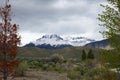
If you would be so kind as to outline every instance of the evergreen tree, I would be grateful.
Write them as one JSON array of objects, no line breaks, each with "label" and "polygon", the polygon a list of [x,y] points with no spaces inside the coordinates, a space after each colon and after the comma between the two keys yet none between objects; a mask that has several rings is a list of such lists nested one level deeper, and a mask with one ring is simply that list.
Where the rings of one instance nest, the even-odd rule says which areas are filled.
[{"label": "evergreen tree", "polygon": [[92,50],[93,49],[90,49],[87,56],[87,59],[94,59],[95,58],[93,53]]},{"label": "evergreen tree", "polygon": [[87,55],[86,54],[85,50],[82,50],[82,61],[86,60]]}]

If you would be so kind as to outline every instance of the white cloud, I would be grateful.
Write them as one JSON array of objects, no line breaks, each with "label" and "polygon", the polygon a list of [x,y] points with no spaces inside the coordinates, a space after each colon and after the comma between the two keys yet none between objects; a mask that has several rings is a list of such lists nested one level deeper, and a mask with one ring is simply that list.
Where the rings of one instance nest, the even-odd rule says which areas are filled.
[{"label": "white cloud", "polygon": [[21,38],[21,46],[26,44],[27,43],[32,42],[30,41],[34,41],[42,36],[43,34],[38,33],[34,33],[27,31],[25,32],[20,32]]},{"label": "white cloud", "polygon": [[63,9],[75,7],[77,8],[78,7],[85,8],[87,4],[87,2],[82,0],[81,1],[77,0],[60,0],[56,1],[53,5],[53,7]]},{"label": "white cloud", "polygon": [[[98,26],[98,22],[96,18],[98,17],[97,14],[101,12],[102,8],[100,6],[101,3],[105,3],[105,0],[11,0],[11,3],[13,7],[12,10],[15,15],[13,18],[12,17],[14,23],[18,23],[20,26],[20,33],[22,37],[22,43],[24,44],[39,38],[41,33],[50,34],[69,35],[79,35],[92,38],[93,39],[101,39],[102,37],[99,33],[100,30],[104,30],[103,28]],[[0,0],[0,5],[1,3],[2,0]]]}]

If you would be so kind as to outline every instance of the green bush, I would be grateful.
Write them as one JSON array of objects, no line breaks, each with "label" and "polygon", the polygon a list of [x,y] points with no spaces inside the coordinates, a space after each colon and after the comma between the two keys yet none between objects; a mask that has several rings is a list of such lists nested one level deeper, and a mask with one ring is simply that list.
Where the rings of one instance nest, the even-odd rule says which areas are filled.
[{"label": "green bush", "polygon": [[79,72],[74,71],[70,71],[67,73],[67,77],[71,79],[72,80],[80,80],[82,76],[81,76]]},{"label": "green bush", "polygon": [[76,71],[80,71],[80,66],[76,65],[73,65],[73,70]]},{"label": "green bush", "polygon": [[64,60],[63,56],[62,56],[58,54],[53,54],[50,59],[51,59],[51,61],[55,63],[56,65],[56,63],[60,63],[64,61]]},{"label": "green bush", "polygon": [[28,67],[29,69],[27,62],[28,61],[25,61],[21,62],[18,68],[17,69],[17,70],[20,74],[20,76],[25,76],[25,71],[27,71]]},{"label": "green bush", "polygon": [[49,66],[48,64],[44,64],[42,67],[42,70],[47,70]]},{"label": "green bush", "polygon": [[100,76],[104,79],[102,80],[118,80],[117,77],[117,73],[109,70],[107,69],[106,69],[102,72],[102,76]]}]

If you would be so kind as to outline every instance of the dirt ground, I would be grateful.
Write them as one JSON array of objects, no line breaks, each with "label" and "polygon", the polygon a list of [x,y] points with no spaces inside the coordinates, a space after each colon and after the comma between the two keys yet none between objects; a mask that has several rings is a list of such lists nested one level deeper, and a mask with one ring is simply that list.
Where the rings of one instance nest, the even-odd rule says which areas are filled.
[{"label": "dirt ground", "polygon": [[[65,73],[61,73],[50,71],[46,72],[48,71],[34,70],[29,70],[28,72],[27,70],[24,77],[16,77],[13,79],[8,78],[8,80],[69,80],[67,78],[67,74]],[[1,76],[0,79],[1,80],[2,80]]]},{"label": "dirt ground", "polygon": [[51,72],[52,71],[46,72],[48,71],[41,71],[37,70],[35,71],[27,71],[25,77],[17,77],[14,79],[12,80],[69,80],[67,78],[67,74],[63,73]]}]

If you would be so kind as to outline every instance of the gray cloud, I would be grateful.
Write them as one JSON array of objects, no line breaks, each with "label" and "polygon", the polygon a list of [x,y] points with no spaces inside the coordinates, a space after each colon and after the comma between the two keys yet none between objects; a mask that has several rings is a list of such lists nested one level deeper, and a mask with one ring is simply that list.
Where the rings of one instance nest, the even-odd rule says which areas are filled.
[{"label": "gray cloud", "polygon": [[[101,3],[105,3],[105,0],[11,0],[12,8],[13,6],[12,10],[15,15],[13,18],[13,22],[18,23],[20,26],[20,32],[24,32],[27,31],[35,33],[50,33],[63,34],[61,35],[68,34],[66,35],[73,34],[85,34],[90,32],[95,33],[94,35],[93,33],[93,39],[95,35],[95,34],[99,34],[98,31],[102,29],[98,26],[98,23],[96,19],[97,18],[97,14],[101,11],[101,7],[99,6]],[[5,1],[3,0],[2,0],[0,1]]]}]

